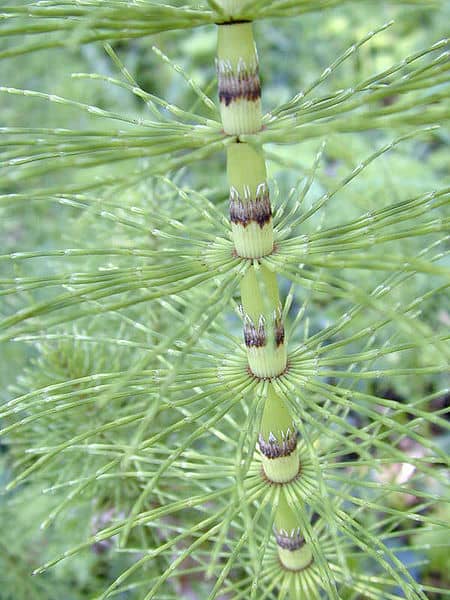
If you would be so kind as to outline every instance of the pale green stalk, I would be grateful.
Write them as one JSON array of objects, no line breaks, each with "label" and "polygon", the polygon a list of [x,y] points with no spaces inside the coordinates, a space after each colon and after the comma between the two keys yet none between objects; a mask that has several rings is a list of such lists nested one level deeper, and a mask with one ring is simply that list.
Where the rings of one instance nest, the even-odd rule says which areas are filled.
[{"label": "pale green stalk", "polygon": [[[283,319],[276,274],[260,262],[275,251],[271,207],[264,155],[261,149],[239,140],[241,135],[258,133],[262,128],[261,94],[257,55],[251,23],[229,21],[219,25],[217,66],[221,115],[224,132],[235,139],[227,147],[227,172],[230,189],[230,218],[235,254],[248,264],[240,283],[244,337],[247,353],[249,374],[257,379],[269,381],[258,438],[262,462],[262,476],[268,486],[279,485],[281,489],[275,515],[274,530],[280,564],[287,571],[304,571],[313,561],[311,548],[304,540],[296,514],[292,510],[285,496],[284,486],[299,477],[301,468],[297,447],[297,434],[293,418],[283,398],[276,393],[273,382],[287,371],[288,365]],[[238,13],[241,2],[224,0],[222,4],[227,15]]]}]

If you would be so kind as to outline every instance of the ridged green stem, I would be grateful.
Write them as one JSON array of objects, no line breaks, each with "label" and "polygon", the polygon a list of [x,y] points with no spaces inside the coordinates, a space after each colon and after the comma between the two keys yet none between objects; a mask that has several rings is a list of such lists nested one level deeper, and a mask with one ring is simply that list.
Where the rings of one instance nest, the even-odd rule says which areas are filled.
[{"label": "ridged green stem", "polygon": [[[274,251],[272,215],[264,156],[262,150],[239,140],[241,134],[261,131],[262,121],[258,62],[251,23],[228,23],[219,26],[217,67],[221,115],[225,133],[236,137],[235,142],[227,146],[227,172],[230,189],[230,216],[235,254],[250,263],[241,281],[241,294],[244,335],[250,372],[258,379],[269,380],[259,435],[259,448],[261,453],[263,474],[270,485],[277,484],[282,486],[298,477],[300,468],[297,447],[297,435],[292,417],[283,399],[276,393],[271,381],[284,373],[288,366],[281,307],[276,274],[264,267],[259,260]],[[311,551],[302,538],[297,519],[287,502],[282,487],[274,527],[280,562],[288,570],[301,571],[313,561]],[[222,4],[229,15],[239,8],[237,0],[223,0]]]}]

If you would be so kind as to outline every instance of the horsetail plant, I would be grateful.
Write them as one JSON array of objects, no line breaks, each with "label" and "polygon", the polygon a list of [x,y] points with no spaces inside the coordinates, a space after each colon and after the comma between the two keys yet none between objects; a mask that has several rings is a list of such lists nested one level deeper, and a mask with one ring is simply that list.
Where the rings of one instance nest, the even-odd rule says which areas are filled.
[{"label": "horsetail plant", "polygon": [[[13,83],[23,73],[47,72],[44,57],[64,55],[80,69],[92,59],[101,72],[74,72],[72,82],[85,84],[81,97],[70,98],[56,87],[49,93],[29,88],[23,81],[0,88],[10,122],[2,128],[0,209],[13,232],[25,225],[30,238],[19,249],[14,241],[0,257],[2,306],[1,337],[4,348],[18,348],[21,368],[1,409],[8,484],[0,509],[7,523],[24,511],[27,532],[7,530],[2,549],[4,598],[157,598],[415,600],[445,596],[445,580],[436,584],[430,574],[448,549],[446,379],[449,354],[445,304],[449,190],[437,180],[435,167],[416,162],[417,147],[443,147],[440,125],[449,117],[447,40],[434,41],[373,72],[339,76],[341,70],[394,28],[393,22],[381,23],[355,41],[299,92],[264,114],[254,30],[256,21],[274,18],[288,32],[293,17],[309,20],[311,31],[335,6],[348,16],[356,5],[340,0],[211,0],[201,3],[101,0],[12,1],[0,10],[0,60]],[[154,71],[169,67],[188,89],[183,95],[176,84],[170,102],[143,88],[125,64],[135,59],[132,41],[167,32],[181,43],[177,30],[188,30],[190,50],[200,26],[217,33],[217,108],[212,85],[195,79],[171,60],[162,35],[154,49]],[[53,107],[51,128],[9,107],[8,100]],[[397,1],[428,13],[432,4],[438,20],[445,21],[440,3]],[[31,535],[44,550],[39,560],[27,551]],[[386,157],[403,173],[402,186],[397,186]],[[96,97],[99,84],[107,84],[118,96]],[[60,240],[50,219],[56,219],[64,232]],[[285,36],[291,53],[302,44]],[[286,152],[287,144],[300,144],[298,153]],[[34,234],[37,218],[46,236]],[[75,114],[79,128],[64,121]],[[268,23],[260,25],[269,38],[272,30]],[[420,182],[410,175],[422,168]],[[26,575],[31,562],[36,578]]]},{"label": "horsetail plant", "polygon": [[[234,248],[237,256],[247,261],[247,268],[240,283],[240,288],[249,374],[261,381],[268,381],[263,399],[264,406],[258,439],[259,447],[262,457],[263,475],[270,484],[286,484],[296,479],[299,473],[299,461],[297,451],[297,436],[293,418],[284,400],[275,390],[272,381],[285,373],[287,368],[287,357],[283,319],[276,274],[261,261],[274,251],[272,212],[264,157],[261,150],[240,141],[240,135],[258,133],[262,127],[261,94],[258,63],[252,23],[231,21],[219,25],[217,67],[221,113],[224,132],[236,139],[227,148],[227,171],[230,188],[230,215]],[[275,516],[275,535],[282,567],[292,571],[302,571],[312,563],[312,554],[301,534],[300,522],[281,492]],[[233,16],[233,3],[227,3],[224,8]]]}]

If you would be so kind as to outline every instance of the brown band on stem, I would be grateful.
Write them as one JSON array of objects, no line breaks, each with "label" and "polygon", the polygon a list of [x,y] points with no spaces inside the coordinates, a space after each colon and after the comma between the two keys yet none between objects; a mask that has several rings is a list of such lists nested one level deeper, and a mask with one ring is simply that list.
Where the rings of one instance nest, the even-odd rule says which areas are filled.
[{"label": "brown band on stem", "polygon": [[272,214],[269,192],[267,185],[263,183],[259,185],[254,199],[247,197],[250,193],[244,195],[244,198],[241,197],[236,189],[232,187],[230,190],[230,221],[236,224],[240,224],[245,228],[250,222],[255,222],[259,225],[261,229],[271,220]]},{"label": "brown band on stem", "polygon": [[284,530],[274,531],[276,542],[279,547],[292,552],[301,548],[305,544],[305,540],[298,529],[289,533]]},{"label": "brown band on stem", "polygon": [[228,61],[217,60],[217,66],[219,97],[220,102],[228,106],[235,101],[243,99],[252,102],[258,101],[261,97],[261,89],[258,70],[258,65],[250,66],[250,67],[241,62],[239,64],[236,72]]},{"label": "brown band on stem", "polygon": [[291,455],[297,449],[297,432],[288,429],[287,432],[283,432],[281,441],[279,441],[273,433],[270,433],[267,442],[261,434],[259,434],[258,443],[261,452],[267,459],[274,459]]},{"label": "brown band on stem", "polygon": [[220,22],[214,23],[218,26],[230,26],[240,24],[249,23],[253,22],[250,20],[242,19],[240,20],[233,20],[222,22]]},{"label": "brown band on stem", "polygon": [[245,345],[248,347],[253,347],[257,348],[265,346],[267,341],[267,338],[265,330],[264,319],[261,317],[257,326],[253,322],[250,318],[247,317],[244,322],[244,335]]}]

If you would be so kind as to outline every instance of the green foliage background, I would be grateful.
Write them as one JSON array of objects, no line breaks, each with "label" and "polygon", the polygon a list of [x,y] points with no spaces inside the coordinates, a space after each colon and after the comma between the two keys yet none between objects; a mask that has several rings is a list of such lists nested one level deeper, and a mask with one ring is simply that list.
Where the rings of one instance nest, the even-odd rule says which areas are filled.
[{"label": "green foliage background", "polygon": [[[162,575],[171,575],[170,563],[198,538],[196,523],[219,511],[228,527],[213,534],[227,542],[214,558],[223,567],[251,518],[236,508],[240,459],[252,458],[251,432],[241,429],[252,411],[229,387],[246,383],[234,374],[242,359],[235,281],[238,263],[228,257],[227,198],[223,153],[185,149],[152,159],[148,152],[155,140],[142,139],[136,152],[117,143],[116,154],[106,152],[99,167],[83,164],[83,156],[56,146],[35,128],[93,129],[108,136],[117,123],[79,110],[75,105],[3,93],[0,98],[2,128],[25,128],[20,145],[8,129],[2,130],[1,221],[2,344],[0,350],[4,433],[1,449],[2,481],[18,483],[1,497],[0,600],[99,598],[117,580],[110,597],[142,599]],[[364,309],[346,327],[346,342],[330,350],[318,381],[358,392],[345,416],[351,441],[341,451],[319,426],[310,437],[334,461],[355,450],[356,433],[370,421],[363,394],[400,402],[391,415],[399,428],[393,433],[381,418],[369,434],[396,447],[398,434],[415,418],[411,406],[424,411],[420,425],[402,441],[406,459],[424,450],[424,440],[431,440],[433,455],[411,480],[413,502],[395,486],[399,458],[373,469],[367,478],[380,488],[380,498],[367,487],[358,492],[367,504],[357,516],[362,527],[382,539],[378,524],[386,520],[395,553],[426,586],[428,598],[442,598],[449,583],[445,458],[450,443],[445,418],[448,402],[448,198],[448,56],[428,87],[412,93],[411,104],[426,107],[407,122],[352,134],[323,128],[299,145],[274,144],[269,130],[267,147],[275,207],[287,199],[286,214],[301,215],[290,236],[310,236],[304,259],[310,272],[292,288],[282,280],[283,294],[290,301],[291,347],[304,343],[314,360],[314,335],[324,347],[345,339],[338,330],[320,338],[320,332],[338,326],[354,302]],[[310,85],[345,50],[393,18],[395,23],[347,58],[319,87],[321,97],[349,88],[443,38],[450,15],[448,2],[433,7],[358,3],[290,19],[271,19],[256,23],[265,110],[270,111]],[[1,85],[53,94],[134,119],[149,118],[148,106],[128,90],[96,78],[73,77],[72,73],[94,73],[120,79],[121,73],[101,43],[79,46],[75,37],[64,46],[11,57],[1,62]],[[151,49],[155,45],[214,99],[216,26],[208,25],[197,29],[159,33],[141,39],[112,41],[112,48],[143,90],[206,118],[215,118],[184,79]],[[413,198],[421,199],[405,216],[382,229],[390,241],[366,237],[362,227],[354,234],[357,245],[339,258],[320,232]],[[156,598],[207,598],[213,585],[205,575],[211,567],[211,548],[205,543],[188,552],[181,565],[157,593]],[[217,597],[250,597],[252,554],[244,543]],[[381,317],[364,296],[352,298],[352,289],[368,291],[389,285],[385,298],[389,323],[377,328]],[[351,571],[379,573],[373,559],[347,546]],[[83,548],[41,575],[32,578],[31,571],[83,543]],[[340,294],[304,282],[323,278],[355,286]],[[402,101],[394,94],[368,106],[369,113]],[[339,598],[370,598],[356,586],[344,586]],[[300,217],[333,189],[334,196],[302,223]],[[120,537],[111,530],[102,541],[89,536],[123,521]],[[404,140],[369,164],[368,157],[406,134]],[[132,570],[150,548],[164,548],[138,570]],[[158,509],[180,501],[184,510],[159,517]],[[142,511],[153,517],[129,530],[127,522]],[[161,476],[140,506],[139,498],[160,468]],[[308,178],[308,190],[299,209],[294,204]],[[367,166],[347,184],[348,174],[367,160]],[[375,591],[373,598],[405,597],[390,586],[391,597]],[[0,50],[11,51],[11,37],[0,38]],[[443,125],[408,137],[413,129],[434,124]],[[216,367],[229,360],[221,381]],[[263,520],[255,525],[256,535],[266,531]],[[220,133],[207,133],[220,148]],[[119,124],[128,133],[134,131],[132,122]],[[180,156],[181,171],[168,161]],[[35,155],[40,143],[49,157]],[[230,496],[236,513],[226,513]],[[444,56],[445,43],[431,57]],[[367,456],[360,469],[371,471]],[[423,116],[434,109],[437,121]],[[355,363],[339,357],[361,356]],[[116,580],[129,567],[129,578]],[[190,506],[197,495],[206,501]],[[34,160],[21,165],[28,152]],[[179,542],[163,545],[179,534]],[[304,307],[303,319],[294,317]],[[374,407],[383,415],[382,402]]]}]

